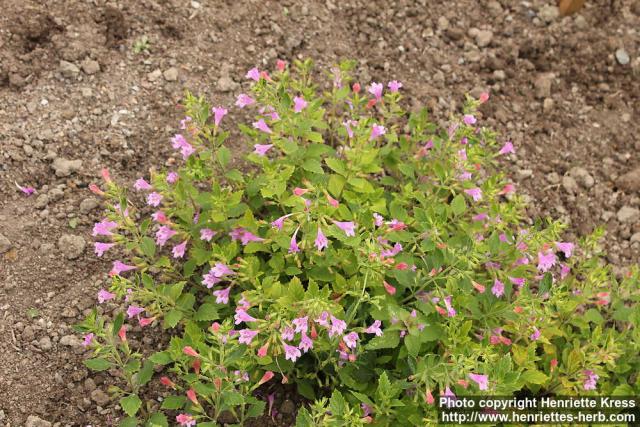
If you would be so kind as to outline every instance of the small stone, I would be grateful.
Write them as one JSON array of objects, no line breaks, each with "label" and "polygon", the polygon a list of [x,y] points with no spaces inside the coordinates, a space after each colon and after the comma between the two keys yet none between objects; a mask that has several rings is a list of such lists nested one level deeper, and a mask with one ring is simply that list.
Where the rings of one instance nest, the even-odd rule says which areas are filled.
[{"label": "small stone", "polygon": [[92,75],[100,71],[100,64],[96,61],[89,58],[86,58],[81,64],[82,69],[86,74],[91,75]]},{"label": "small stone", "polygon": [[32,415],[27,418],[25,425],[25,427],[51,427],[53,423],[43,420],[36,416]]},{"label": "small stone", "polygon": [[62,337],[59,341],[61,345],[63,345],[71,347],[80,347],[82,343],[80,341],[77,336],[73,335],[67,335]]},{"label": "small stone", "polygon": [[11,241],[6,237],[4,235],[0,234],[0,254],[2,254],[10,250],[12,246],[12,245]]},{"label": "small stone", "polygon": [[636,192],[640,192],[640,167],[631,171],[620,176],[616,181],[616,185],[623,190],[628,193]]},{"label": "small stone", "polygon": [[60,63],[60,71],[63,76],[67,78],[70,78],[75,76],[79,74],[80,70],[76,65],[72,63],[67,61],[61,60]]},{"label": "small stone", "polygon": [[506,74],[504,70],[495,70],[493,73],[493,78],[497,81],[504,81],[506,78]]},{"label": "small stone", "polygon": [[545,98],[543,102],[543,111],[544,113],[548,113],[552,111],[554,107],[555,103],[555,101],[551,98]]},{"label": "small stone", "polygon": [[217,84],[218,89],[222,92],[229,92],[233,91],[239,87],[239,84],[234,81],[228,76],[223,76],[218,79]]},{"label": "small stone", "polygon": [[162,74],[162,71],[159,69],[157,69],[147,74],[147,79],[152,82],[156,81],[161,78]]},{"label": "small stone", "polygon": [[92,198],[86,198],[81,201],[81,202],[79,206],[80,212],[83,214],[87,214],[97,207],[98,207],[98,203],[96,199]]},{"label": "small stone", "polygon": [[542,7],[537,15],[547,24],[555,20],[559,17],[559,8],[556,6],[550,5],[546,5]]},{"label": "small stone", "polygon": [[439,30],[445,30],[449,28],[449,20],[444,16],[440,16],[437,21],[437,26]]},{"label": "small stone", "polygon": [[628,52],[623,48],[621,48],[616,50],[615,55],[616,59],[620,65],[625,65],[629,64],[630,60],[630,58]]},{"label": "small stone", "polygon": [[70,175],[80,170],[82,166],[82,160],[79,159],[75,160],[71,160],[63,158],[58,157],[53,161],[52,166],[56,173],[56,176],[61,177],[65,177]]},{"label": "small stone", "polygon": [[640,232],[637,232],[630,237],[630,241],[631,243],[640,242]]},{"label": "small stone", "polygon": [[35,203],[35,207],[39,209],[43,209],[48,205],[50,200],[49,199],[48,195],[44,194],[41,194],[36,198]]},{"label": "small stone", "polygon": [[476,45],[481,48],[484,47],[488,46],[491,42],[493,37],[493,35],[492,31],[486,30],[481,30],[476,33],[475,37]]},{"label": "small stone", "polygon": [[170,82],[175,81],[178,79],[178,72],[177,68],[173,67],[171,67],[163,72],[163,75],[165,80]]},{"label": "small stone", "polygon": [[83,237],[75,235],[65,234],[59,238],[58,243],[58,247],[61,252],[65,255],[67,259],[71,260],[79,258],[85,250],[86,243]]},{"label": "small stone", "polygon": [[566,176],[562,177],[562,185],[564,188],[568,193],[576,194],[579,192],[579,188],[577,183],[575,179],[573,177],[569,176]]},{"label": "small stone", "polygon": [[543,73],[536,78],[534,82],[535,92],[535,96],[540,99],[548,98],[551,96],[551,92],[552,84],[554,76],[552,73]]},{"label": "small stone", "polygon": [[581,167],[572,167],[567,173],[568,175],[573,177],[581,186],[587,189],[591,188],[595,183],[594,179],[587,170]]},{"label": "small stone", "polygon": [[619,222],[624,223],[632,223],[640,219],[640,210],[629,206],[624,206],[617,212],[616,216]]},{"label": "small stone", "polygon": [[41,350],[46,351],[51,350],[52,346],[51,339],[47,336],[43,336],[38,342],[38,346]]},{"label": "small stone", "polygon": [[90,395],[92,400],[97,404],[101,406],[106,406],[110,401],[110,397],[100,389],[96,389],[92,391]]},{"label": "small stone", "polygon": [[295,412],[295,405],[291,400],[287,399],[282,402],[280,409],[280,412],[284,414],[291,414]]}]

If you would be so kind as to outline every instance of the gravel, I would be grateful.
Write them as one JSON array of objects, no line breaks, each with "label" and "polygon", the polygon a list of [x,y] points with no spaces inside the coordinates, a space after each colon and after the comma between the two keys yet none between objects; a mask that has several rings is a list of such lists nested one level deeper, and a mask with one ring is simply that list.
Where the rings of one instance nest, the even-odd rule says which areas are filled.
[{"label": "gravel", "polygon": [[82,160],[79,159],[75,160],[71,160],[59,157],[58,157],[52,162],[52,167],[55,171],[57,177],[66,177],[80,170],[82,166]]},{"label": "gravel", "polygon": [[617,219],[622,223],[632,223],[638,221],[640,218],[640,210],[638,209],[627,206],[623,206],[617,213]]},{"label": "gravel", "polygon": [[71,260],[79,258],[83,253],[86,246],[86,242],[83,237],[69,234],[65,234],[60,237],[58,241],[58,248],[63,254],[67,259]]},{"label": "gravel", "polygon": [[6,237],[4,235],[0,234],[0,254],[2,254],[6,252],[10,249],[11,249],[12,245],[11,241]]}]

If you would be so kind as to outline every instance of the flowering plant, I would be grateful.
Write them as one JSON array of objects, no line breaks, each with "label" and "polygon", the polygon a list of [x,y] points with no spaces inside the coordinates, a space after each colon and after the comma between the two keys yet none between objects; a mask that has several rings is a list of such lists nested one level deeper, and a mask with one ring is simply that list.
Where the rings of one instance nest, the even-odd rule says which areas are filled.
[{"label": "flowering plant", "polygon": [[[372,83],[365,89],[351,80],[352,63],[346,62],[331,70],[332,84],[321,88],[315,85],[309,60],[290,67],[280,61],[273,75],[253,68],[246,75],[253,82],[250,93],[239,95],[235,106],[255,110],[255,122],[238,127],[251,148],[243,164],[232,157],[223,123],[227,110],[187,93],[185,103],[186,116],[171,143],[185,161],[180,167],[136,180],[132,193],[105,174],[106,188],[91,187],[108,201],[106,217],[94,227],[96,255],[121,248],[128,258],[113,263],[110,288],[99,291],[99,303],[126,302],[126,312],[105,328],[102,316],[93,315],[78,327],[95,356],[85,362],[93,369],[119,368],[127,385],[114,391],[132,426],[145,418],[152,425],[167,425],[167,414],[181,425],[213,425],[225,411],[238,423],[263,414],[266,405],[252,393],[277,381],[295,383],[299,394],[316,403],[299,411],[298,425],[424,424],[435,420],[434,395],[468,393],[510,395],[522,390],[560,394],[611,393],[631,395],[640,392],[637,376],[640,360],[637,267],[619,281],[598,261],[597,234],[577,243],[560,241],[561,223],[525,224],[523,204],[513,185],[496,169],[516,152],[511,142],[499,143],[495,133],[479,125],[475,109],[489,98],[467,99],[464,115],[442,131],[428,121],[426,109],[407,114],[402,108],[401,82]],[[164,350],[144,356],[129,349],[124,331],[137,323],[145,333],[160,325],[171,332],[171,340]],[[169,392],[158,409],[152,402],[142,405],[140,391],[160,364],[166,371],[159,380]]]}]

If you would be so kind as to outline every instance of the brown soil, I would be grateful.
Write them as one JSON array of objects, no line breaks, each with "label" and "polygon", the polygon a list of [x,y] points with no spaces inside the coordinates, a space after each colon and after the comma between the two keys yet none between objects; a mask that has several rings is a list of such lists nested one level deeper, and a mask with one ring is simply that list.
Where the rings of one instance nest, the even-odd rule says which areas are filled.
[{"label": "brown soil", "polygon": [[[99,180],[99,169],[107,166],[118,181],[129,182],[153,166],[161,167],[171,154],[169,138],[181,114],[177,104],[187,87],[229,107],[246,83],[244,73],[253,66],[273,68],[277,58],[311,57],[324,67],[349,56],[361,61],[360,82],[400,80],[413,105],[424,104],[434,111],[434,120],[442,123],[463,104],[464,94],[491,90],[492,100],[483,107],[483,122],[513,141],[518,151],[507,167],[520,192],[531,198],[531,218],[546,215],[570,221],[569,238],[589,233],[597,223],[606,225],[608,258],[619,270],[638,260],[640,241],[640,138],[640,5],[636,0],[591,1],[576,15],[559,19],[543,0],[366,1],[362,0],[297,1],[59,0],[1,0],[0,29],[0,384],[0,425],[23,426],[30,414],[59,425],[111,425],[119,415],[114,403],[97,405],[109,379],[88,373],[80,362],[86,355],[70,329],[94,304],[97,290],[104,284],[111,260],[92,256],[91,224],[102,216],[86,186]],[[59,237],[66,234],[83,237],[87,248],[76,241],[78,254]],[[16,190],[14,181],[37,188],[37,194],[27,198]],[[133,45],[144,35],[149,39],[149,50],[135,54]],[[614,53],[624,48],[630,59],[623,66]],[[65,160],[82,160],[67,171],[59,164]],[[145,337],[140,343],[152,348],[154,341]],[[243,118],[234,108],[233,120]]]}]

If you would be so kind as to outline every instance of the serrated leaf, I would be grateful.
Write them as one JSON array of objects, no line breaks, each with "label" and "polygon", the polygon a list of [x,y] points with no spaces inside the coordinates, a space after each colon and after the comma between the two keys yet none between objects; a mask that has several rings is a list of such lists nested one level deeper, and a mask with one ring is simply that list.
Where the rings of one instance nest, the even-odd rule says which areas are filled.
[{"label": "serrated leaf", "polygon": [[175,327],[182,318],[183,315],[181,311],[174,309],[172,310],[171,310],[166,314],[164,318],[163,327],[166,329]]},{"label": "serrated leaf", "polygon": [[318,174],[324,174],[324,171],[320,162],[316,159],[308,159],[306,160],[305,160],[302,166],[304,170]]},{"label": "serrated leaf", "polygon": [[134,417],[140,408],[142,404],[142,402],[139,397],[135,393],[120,399],[119,403],[125,413],[131,417]]},{"label": "serrated leaf", "polygon": [[186,402],[186,397],[182,396],[168,396],[162,401],[161,409],[176,410],[182,408]]},{"label": "serrated leaf", "polygon": [[219,314],[216,306],[210,303],[206,303],[201,305],[194,316],[194,320],[201,321],[206,321],[215,320],[219,319]]},{"label": "serrated leaf", "polygon": [[527,370],[520,375],[520,380],[526,383],[540,385],[544,384],[548,379],[547,375],[540,371],[536,370]]},{"label": "serrated leaf", "polygon": [[259,417],[263,415],[265,410],[266,404],[264,401],[258,401],[258,402],[251,404],[248,409],[246,413],[246,416],[251,418],[255,417]]},{"label": "serrated leaf", "polygon": [[146,236],[142,238],[140,245],[140,249],[142,250],[143,254],[149,258],[153,258],[155,256],[156,250],[156,245],[153,239],[147,236]]},{"label": "serrated leaf", "polygon": [[168,421],[165,415],[161,413],[156,412],[150,416],[148,421],[146,425],[148,427],[167,427],[169,426]]},{"label": "serrated leaf", "polygon": [[173,359],[168,352],[162,351],[161,352],[157,352],[150,356],[148,360],[149,360],[154,363],[160,365],[165,365],[170,363],[174,360]]},{"label": "serrated leaf", "polygon": [[96,358],[92,359],[84,360],[83,363],[90,369],[94,371],[103,371],[111,368],[111,366],[112,366],[110,362],[104,359],[100,358]]},{"label": "serrated leaf", "polygon": [[467,207],[466,202],[463,195],[459,194],[452,200],[451,205],[451,209],[455,216],[458,216],[465,212],[465,211]]},{"label": "serrated leaf", "polygon": [[399,332],[397,331],[385,331],[383,335],[374,337],[366,346],[367,349],[372,350],[376,349],[395,348],[397,347],[400,341]]}]

